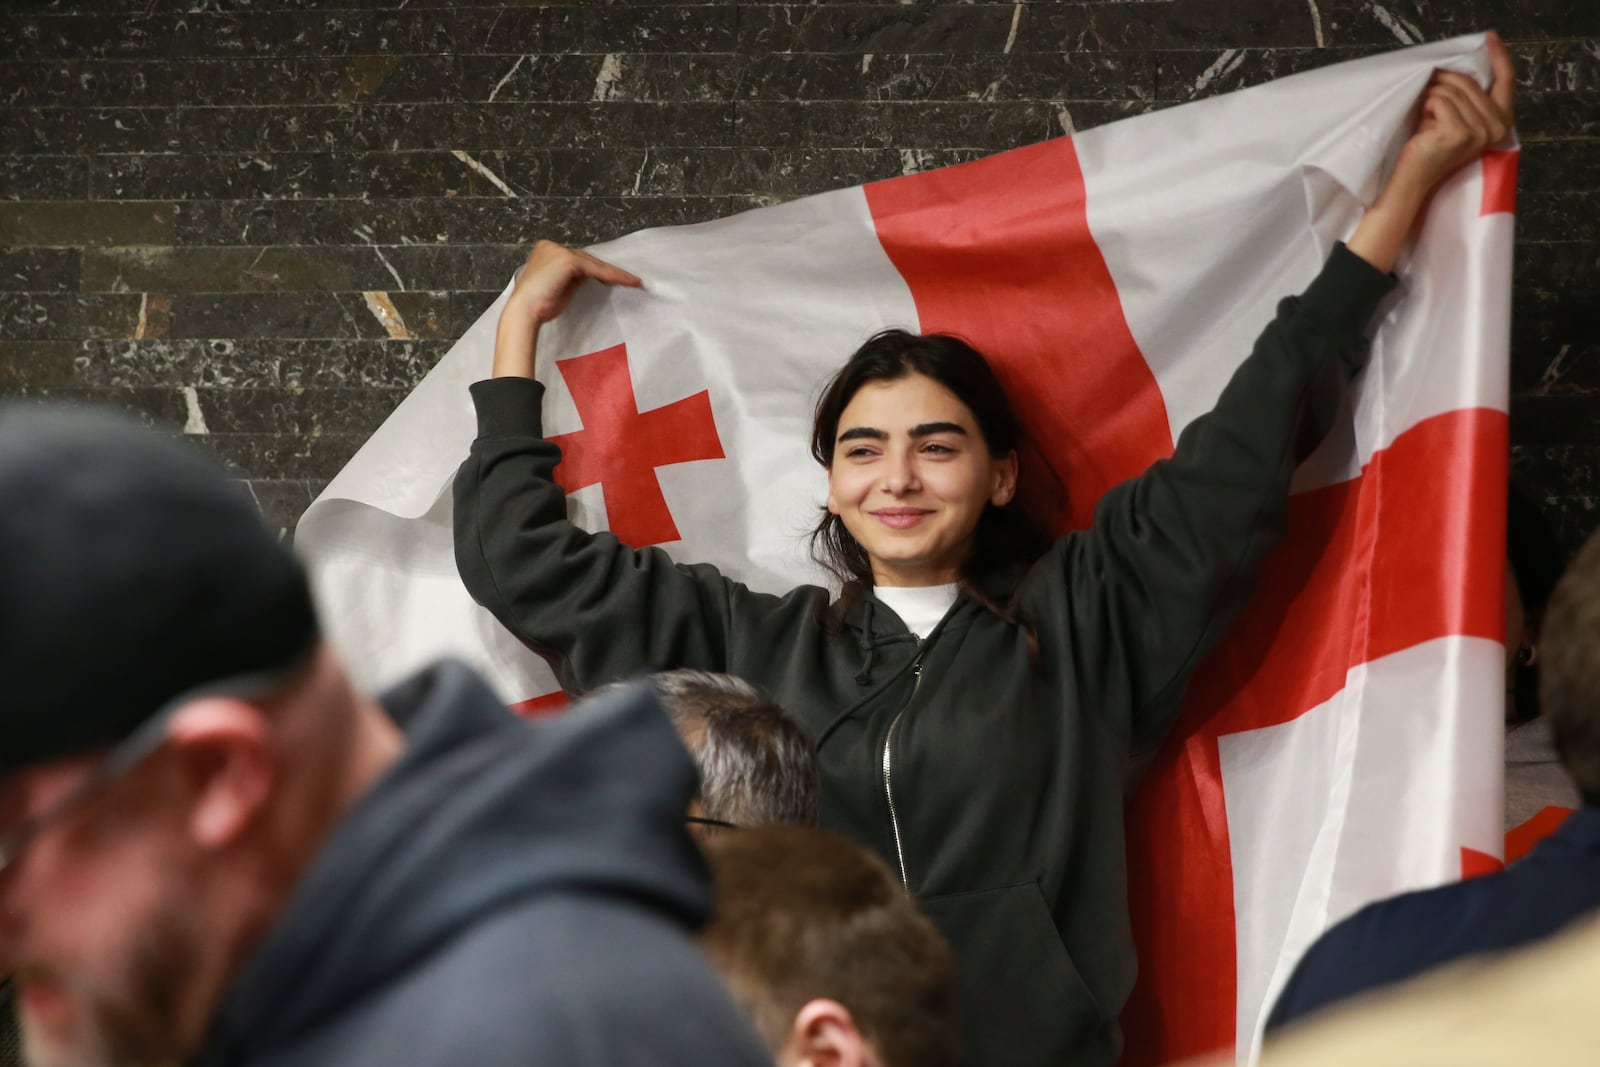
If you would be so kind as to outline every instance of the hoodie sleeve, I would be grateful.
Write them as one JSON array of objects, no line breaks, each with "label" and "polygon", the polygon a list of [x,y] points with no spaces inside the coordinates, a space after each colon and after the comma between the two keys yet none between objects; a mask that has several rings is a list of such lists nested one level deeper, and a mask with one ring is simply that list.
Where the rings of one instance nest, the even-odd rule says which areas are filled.
[{"label": "hoodie sleeve", "polygon": [[1158,745],[1176,717],[1188,676],[1241,612],[1251,593],[1259,564],[1284,533],[1293,470],[1327,436],[1351,377],[1366,363],[1366,325],[1395,280],[1340,245],[1302,296],[1286,298],[1211,410],[1184,429],[1171,456],[1109,491],[1098,504],[1090,529],[1062,539],[1040,565],[1057,573],[1043,584],[1048,598],[1066,593],[1065,606],[1041,605],[1040,617],[1065,612],[1064,630],[1082,687],[1083,706],[1117,716],[1136,753]]},{"label": "hoodie sleeve", "polygon": [[676,667],[728,671],[742,628],[803,598],[803,590],[782,599],[734,583],[709,565],[679,565],[657,548],[632,549],[610,534],[585,531],[568,520],[566,494],[552,475],[561,458],[560,448],[541,437],[543,385],[529,379],[505,378],[478,382],[471,387],[480,431],[454,481],[454,546],[458,570],[470,594],[513,633],[550,662],[564,688],[578,691],[645,671]]}]

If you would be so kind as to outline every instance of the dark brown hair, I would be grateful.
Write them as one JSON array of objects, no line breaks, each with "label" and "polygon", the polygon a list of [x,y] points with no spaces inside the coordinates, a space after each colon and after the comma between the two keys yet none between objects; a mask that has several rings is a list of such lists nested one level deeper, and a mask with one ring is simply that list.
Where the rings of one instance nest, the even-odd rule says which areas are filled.
[{"label": "dark brown hair", "polygon": [[842,1004],[886,1067],[956,1067],[958,1052],[955,963],[946,942],[882,862],[859,846],[823,831],[805,827],[771,826],[727,832],[704,842],[718,894],[715,914],[700,943],[775,1054],[786,1043],[798,1011],[811,1000],[825,998]]},{"label": "dark brown hair", "polygon": [[1540,640],[1540,698],[1560,759],[1587,804],[1600,804],[1600,534],[1589,538],[1557,585],[1546,610]]},{"label": "dark brown hair", "polygon": [[[1524,641],[1536,646],[1546,607],[1565,566],[1566,553],[1533,500],[1513,483],[1508,494],[1507,517],[1507,562],[1523,608],[1525,627]],[[1512,687],[1505,718],[1509,725],[1523,723],[1541,715],[1539,656],[1526,661],[1517,649],[1513,662]],[[1514,635],[1507,634],[1506,640],[1511,641]]]},{"label": "dark brown hair", "polygon": [[[1025,479],[1034,468],[1050,469],[1037,454],[1000,381],[982,355],[966,341],[950,335],[920,335],[893,328],[878,333],[856,350],[825,388],[815,410],[810,453],[823,467],[831,469],[841,416],[857,392],[867,383],[896,381],[917,374],[939,383],[962,401],[971,412],[990,454],[998,458],[1017,452]],[[1034,510],[1023,502],[1028,497],[1019,481],[1018,494],[1005,506],[986,505],[974,533],[972,550],[959,572],[960,593],[1002,619],[1025,628],[1031,653],[1037,665],[1037,641],[1032,621],[1012,602],[1015,589],[1025,571],[1047,548],[1051,540]],[[842,583],[844,592],[832,611],[836,626],[853,601],[873,582],[870,560],[864,547],[851,535],[840,517],[826,511],[811,535],[812,556]]]}]

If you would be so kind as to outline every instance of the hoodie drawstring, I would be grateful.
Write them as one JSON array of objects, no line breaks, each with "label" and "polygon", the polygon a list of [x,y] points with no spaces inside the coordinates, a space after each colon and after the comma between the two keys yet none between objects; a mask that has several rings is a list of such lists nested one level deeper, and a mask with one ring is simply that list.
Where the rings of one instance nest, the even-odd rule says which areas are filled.
[{"label": "hoodie drawstring", "polygon": [[854,679],[858,685],[865,687],[871,684],[871,678],[876,656],[876,645],[872,628],[873,602],[870,598],[863,598],[864,625],[858,632],[858,645],[863,655],[863,666]]}]

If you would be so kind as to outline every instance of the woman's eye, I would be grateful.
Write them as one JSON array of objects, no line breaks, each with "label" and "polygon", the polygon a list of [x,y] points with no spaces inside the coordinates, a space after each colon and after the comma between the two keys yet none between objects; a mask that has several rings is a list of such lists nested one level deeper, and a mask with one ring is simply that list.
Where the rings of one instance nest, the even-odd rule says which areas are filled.
[{"label": "woman's eye", "polygon": [[946,445],[935,442],[930,442],[924,445],[923,450],[925,453],[936,454],[953,454],[955,450]]},{"label": "woman's eye", "polygon": [[875,454],[873,449],[865,447],[855,447],[847,450],[846,457],[852,459],[860,459],[869,457]]}]

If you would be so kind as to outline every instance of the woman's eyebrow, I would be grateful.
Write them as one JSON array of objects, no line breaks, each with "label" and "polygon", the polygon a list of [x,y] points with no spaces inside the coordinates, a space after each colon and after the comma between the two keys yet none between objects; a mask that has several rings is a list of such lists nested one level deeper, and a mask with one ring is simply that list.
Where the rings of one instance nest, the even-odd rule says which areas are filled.
[{"label": "woman's eyebrow", "polygon": [[[915,439],[942,433],[951,433],[965,436],[967,432],[962,425],[951,422],[930,422],[915,426],[909,432],[910,438]],[[868,439],[881,441],[888,440],[890,435],[883,430],[871,427],[853,427],[839,434],[837,441],[842,442],[857,439]]]},{"label": "woman's eyebrow", "polygon": [[914,439],[941,433],[950,433],[966,435],[967,431],[963,426],[952,422],[931,422],[918,425],[910,431],[910,436]]}]

